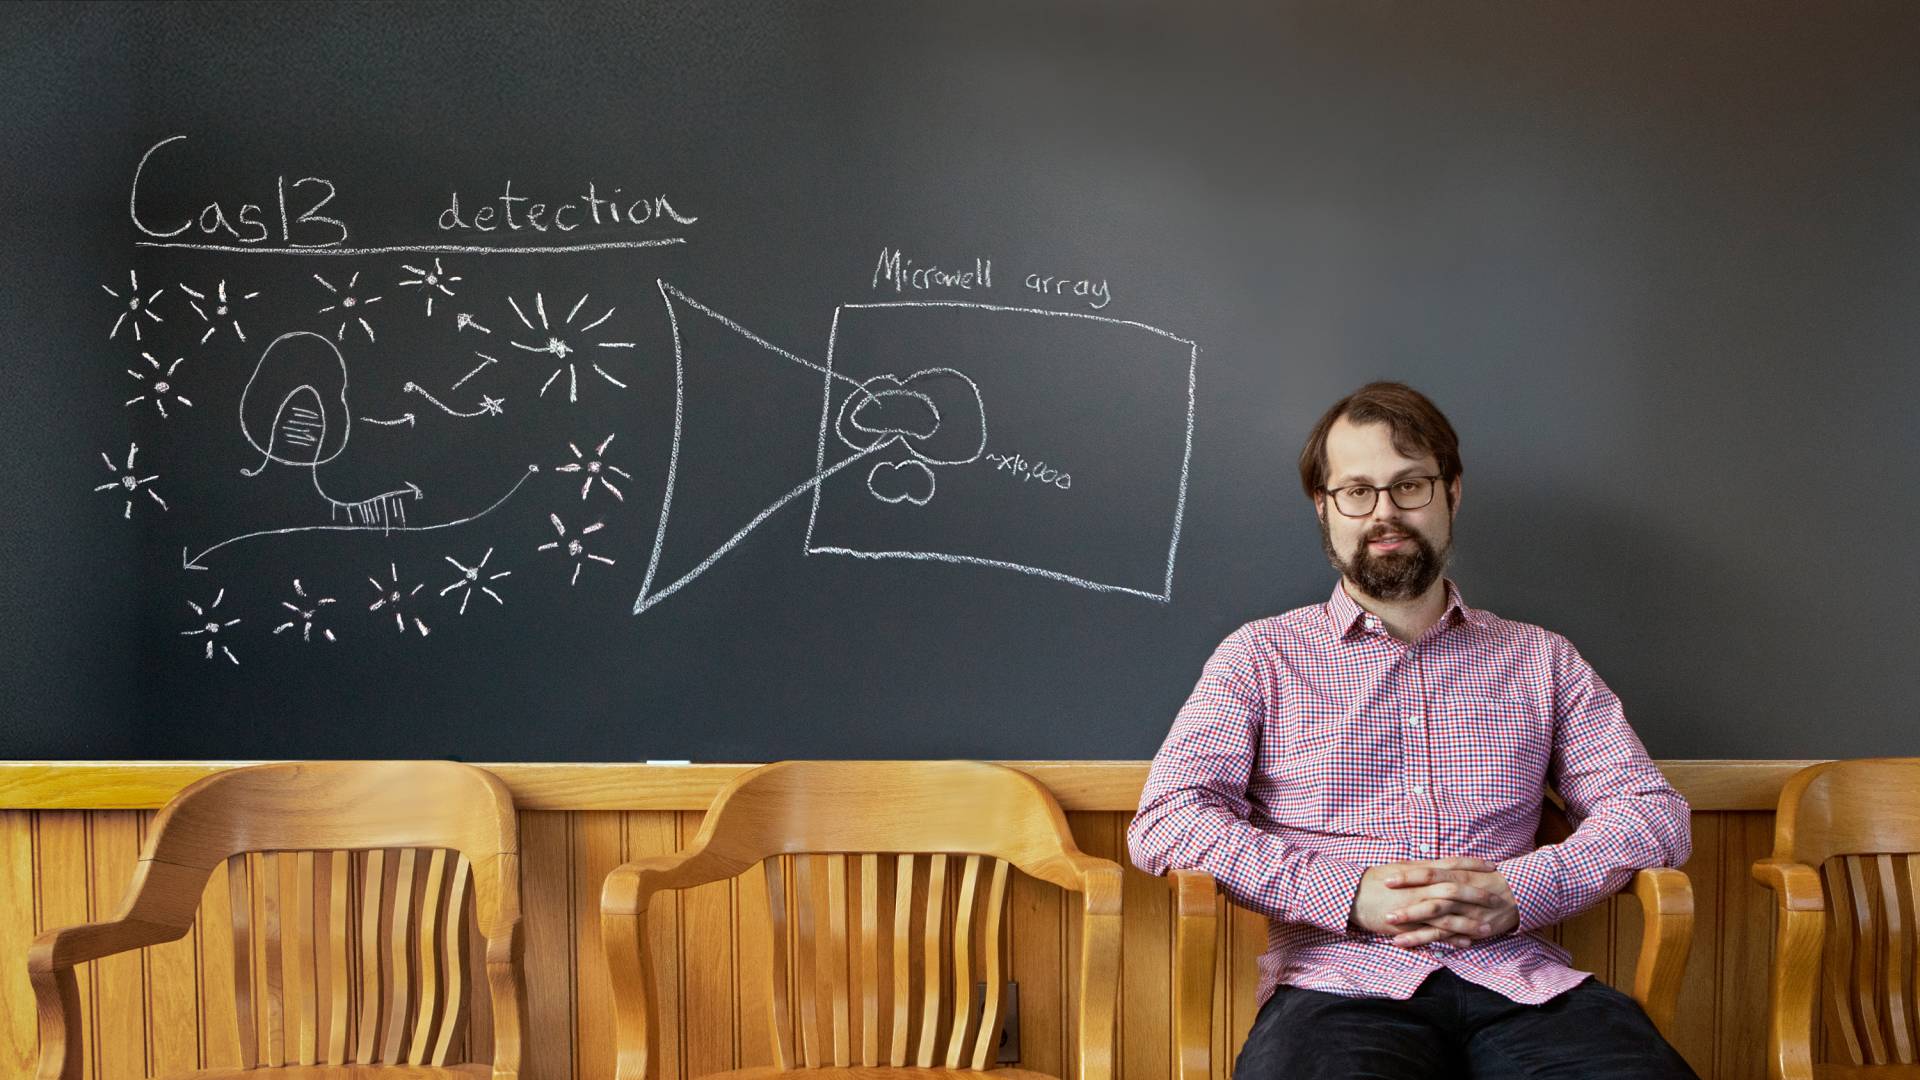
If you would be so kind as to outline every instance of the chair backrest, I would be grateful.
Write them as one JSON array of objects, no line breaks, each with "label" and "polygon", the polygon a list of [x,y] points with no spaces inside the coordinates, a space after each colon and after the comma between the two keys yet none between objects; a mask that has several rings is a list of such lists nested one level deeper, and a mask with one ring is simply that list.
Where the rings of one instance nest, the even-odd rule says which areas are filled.
[{"label": "chair backrest", "polygon": [[[497,777],[469,765],[429,762],[308,762],[255,766],[214,774],[183,790],[155,820],[141,862],[196,870],[202,883],[223,862],[228,871],[239,1039],[244,1067],[327,1064],[445,1065],[472,998],[484,1003],[468,1032],[475,1057],[491,1051],[497,1074],[518,1072],[518,833],[511,796]],[[484,982],[488,993],[471,994],[478,955],[506,962]]]},{"label": "chair backrest", "polygon": [[1069,889],[1080,890],[1079,854],[1058,804],[1039,782],[1015,770],[978,762],[783,762],[741,775],[718,796],[693,844],[739,868],[763,865],[774,948],[768,983],[779,1067],[881,1065],[983,1069],[993,1067],[1003,1018],[1008,943],[1004,932],[1010,869],[1016,869]]},{"label": "chair backrest", "polygon": [[1882,758],[1830,762],[1801,771],[1783,788],[1778,810],[1774,857],[1803,864],[1820,871],[1829,914],[1823,960],[1828,1005],[1838,1039],[1830,1041],[1830,1053],[1844,1051],[1855,1065],[1913,1063],[1920,1054],[1920,1031],[1916,1031],[1914,1008],[1920,997],[1920,955],[1916,955],[1916,916],[1920,914],[1920,758]]}]

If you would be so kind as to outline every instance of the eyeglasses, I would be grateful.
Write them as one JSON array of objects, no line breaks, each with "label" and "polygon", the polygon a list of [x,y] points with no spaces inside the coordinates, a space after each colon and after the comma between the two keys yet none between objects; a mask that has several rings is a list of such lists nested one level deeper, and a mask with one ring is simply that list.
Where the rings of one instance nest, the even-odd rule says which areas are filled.
[{"label": "eyeglasses", "polygon": [[1432,500],[1438,475],[1403,477],[1386,486],[1354,484],[1336,488],[1323,488],[1341,514],[1348,517],[1364,517],[1374,512],[1379,492],[1388,492],[1393,505],[1403,510],[1416,510],[1426,507]]}]

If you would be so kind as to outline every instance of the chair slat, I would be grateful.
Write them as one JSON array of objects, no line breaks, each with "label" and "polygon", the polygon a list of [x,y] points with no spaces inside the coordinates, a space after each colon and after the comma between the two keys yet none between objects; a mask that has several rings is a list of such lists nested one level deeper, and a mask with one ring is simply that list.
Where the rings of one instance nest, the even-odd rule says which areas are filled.
[{"label": "chair slat", "polygon": [[1003,860],[994,860],[983,925],[986,935],[983,948],[985,992],[982,1003],[982,1012],[971,1065],[974,1070],[985,1070],[993,1063],[989,1056],[998,1047],[1000,1024],[1000,1010],[1004,996],[1002,954],[1002,934],[1009,865]]},{"label": "chair slat", "polygon": [[781,1070],[791,1070],[794,1064],[793,1037],[789,990],[789,930],[783,857],[773,856],[762,861],[771,933],[771,969],[768,975],[773,1015],[774,1062]]},{"label": "chair slat", "polygon": [[387,980],[389,995],[385,1019],[382,1024],[384,1036],[381,1060],[389,1064],[400,1063],[405,1045],[405,1023],[411,992],[407,944],[413,903],[417,853],[415,849],[405,848],[400,851],[393,875],[394,887],[391,917],[385,927],[389,960]]},{"label": "chair slat", "polygon": [[957,902],[952,948],[953,972],[953,1014],[945,1062],[948,1068],[960,1068],[973,1022],[973,991],[972,962],[974,921],[981,862],[981,856],[971,855],[965,858],[959,896]]},{"label": "chair slat", "polygon": [[288,951],[288,995],[287,1015],[296,1024],[293,1054],[300,1065],[314,1065],[317,1046],[317,974],[315,970],[314,901],[314,860],[312,851],[298,851],[290,861],[293,917],[283,933]]},{"label": "chair slat", "polygon": [[232,928],[236,1016],[242,1067],[249,1070],[259,1065],[258,1032],[253,978],[252,905],[251,869],[248,855],[242,852],[226,859]]},{"label": "chair slat", "polygon": [[814,855],[795,855],[792,862],[794,882],[797,971],[796,975],[797,1007],[801,1024],[802,1053],[806,1068],[818,1068],[822,1063],[823,1044],[820,1030],[815,942],[817,938],[815,890]]},{"label": "chair slat", "polygon": [[901,853],[897,857],[894,881],[893,931],[893,1004],[889,1065],[897,1067],[906,1065],[911,1026],[910,1014],[912,905],[915,871],[915,855]]},{"label": "chair slat", "polygon": [[360,897],[359,931],[361,979],[357,1038],[353,1062],[363,1064],[375,1063],[381,997],[380,960],[380,919],[384,901],[387,862],[385,850],[372,850],[367,854],[362,874]]},{"label": "chair slat", "polygon": [[844,854],[833,854],[826,857],[827,910],[829,930],[826,940],[826,952],[816,960],[827,976],[826,996],[830,999],[832,1025],[833,1065],[842,1068],[851,1065],[848,977],[848,916],[847,861]]},{"label": "chair slat", "polygon": [[332,991],[334,983],[331,955],[333,937],[330,902],[331,876],[331,851],[310,851],[311,873],[309,878],[312,914],[310,934],[310,952],[313,974],[312,992],[314,1019],[315,1064],[326,1064],[331,1019],[333,1012]]},{"label": "chair slat", "polygon": [[1856,961],[1853,970],[1853,999],[1870,1056],[1869,1063],[1877,1065],[1889,1063],[1886,1041],[1880,1021],[1876,987],[1877,961],[1876,902],[1879,894],[1866,882],[1868,861],[1859,855],[1844,856],[1852,902],[1855,936]]},{"label": "chair slat", "polygon": [[280,1067],[286,1065],[284,970],[281,882],[278,853],[261,853],[257,882],[261,887],[264,970],[263,994],[267,1011],[264,1062],[269,1067]]},{"label": "chair slat", "polygon": [[930,856],[922,938],[923,978],[924,991],[921,1026],[916,1063],[919,1067],[932,1067],[935,1061],[940,1013],[942,934],[945,915],[947,854],[937,853]]},{"label": "chair slat", "polygon": [[861,1065],[871,1067],[880,1065],[880,933],[880,862],[877,854],[867,853],[860,857],[861,879],[860,927],[861,955],[862,1042]]},{"label": "chair slat", "polygon": [[1894,856],[1882,853],[1874,858],[1880,892],[1880,906],[1884,914],[1886,930],[1885,949],[1881,964],[1891,1051],[1895,1062],[1906,1064],[1914,1063],[1914,1047],[1910,1011],[1906,992],[1910,929],[1901,909],[1901,892]]},{"label": "chair slat", "polygon": [[442,999],[441,976],[436,959],[440,941],[440,922],[446,871],[447,851],[435,848],[427,857],[426,880],[419,909],[419,928],[417,936],[417,966],[415,975],[419,988],[413,1036],[406,1058],[407,1063],[423,1064],[431,1054],[435,1022],[439,1016]]},{"label": "chair slat", "polygon": [[351,858],[346,850],[329,852],[327,892],[330,1002],[326,1062],[330,1064],[345,1064],[349,1013],[349,992],[351,981],[347,957],[351,926],[348,913]]},{"label": "chair slat", "polygon": [[1853,901],[1843,860],[1835,857],[1823,867],[1827,890],[1830,927],[1826,939],[1827,955],[1823,964],[1827,985],[1827,1004],[1851,1064],[1865,1064],[1865,1055],[1851,999],[1846,989],[1851,977],[1854,953]]},{"label": "chair slat", "polygon": [[438,1022],[440,1033],[428,1064],[437,1067],[445,1065],[459,1017],[459,1009],[467,992],[463,960],[463,939],[467,921],[467,899],[471,865],[466,855],[460,853],[455,859],[446,903],[442,937],[443,961],[446,983],[442,1012]]},{"label": "chair slat", "polygon": [[[1914,951],[1910,957],[1909,978],[1907,984],[1910,994],[1909,999],[1914,1005],[1916,1012],[1920,1012],[1920,927],[1915,926],[1920,920],[1920,854],[1910,854],[1903,857],[1907,920],[1909,936],[1914,942]],[[1916,1036],[1916,1054],[1920,1054],[1920,1025],[1914,1029]]]}]

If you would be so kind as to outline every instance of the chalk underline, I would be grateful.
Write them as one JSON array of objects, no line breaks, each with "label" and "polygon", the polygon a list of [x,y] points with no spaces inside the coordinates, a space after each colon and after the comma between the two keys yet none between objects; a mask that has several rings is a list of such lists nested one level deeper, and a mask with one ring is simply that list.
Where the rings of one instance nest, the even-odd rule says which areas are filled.
[{"label": "chalk underline", "polygon": [[187,242],[135,241],[137,247],[196,250],[230,253],[277,254],[285,255],[358,256],[394,253],[475,254],[558,254],[610,250],[648,248],[687,243],[683,236],[646,240],[618,241],[546,246],[500,246],[432,244],[394,245],[359,247],[268,247]]}]

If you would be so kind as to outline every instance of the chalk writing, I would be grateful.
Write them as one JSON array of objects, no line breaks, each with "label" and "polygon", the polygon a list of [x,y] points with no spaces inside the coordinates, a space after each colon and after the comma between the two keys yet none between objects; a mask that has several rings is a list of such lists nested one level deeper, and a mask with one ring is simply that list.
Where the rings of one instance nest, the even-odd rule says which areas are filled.
[{"label": "chalk writing", "polygon": [[890,284],[896,293],[906,289],[925,290],[936,288],[987,289],[992,288],[992,260],[975,257],[971,271],[948,270],[935,266],[915,266],[915,260],[904,258],[903,251],[882,247],[870,287],[878,290]]},{"label": "chalk writing", "polygon": [[1006,472],[1023,482],[1037,481],[1044,485],[1050,485],[1064,491],[1071,488],[1071,475],[1047,465],[1044,461],[1030,462],[1019,454],[999,454],[987,453],[985,457],[986,462],[994,466],[995,472]]}]

